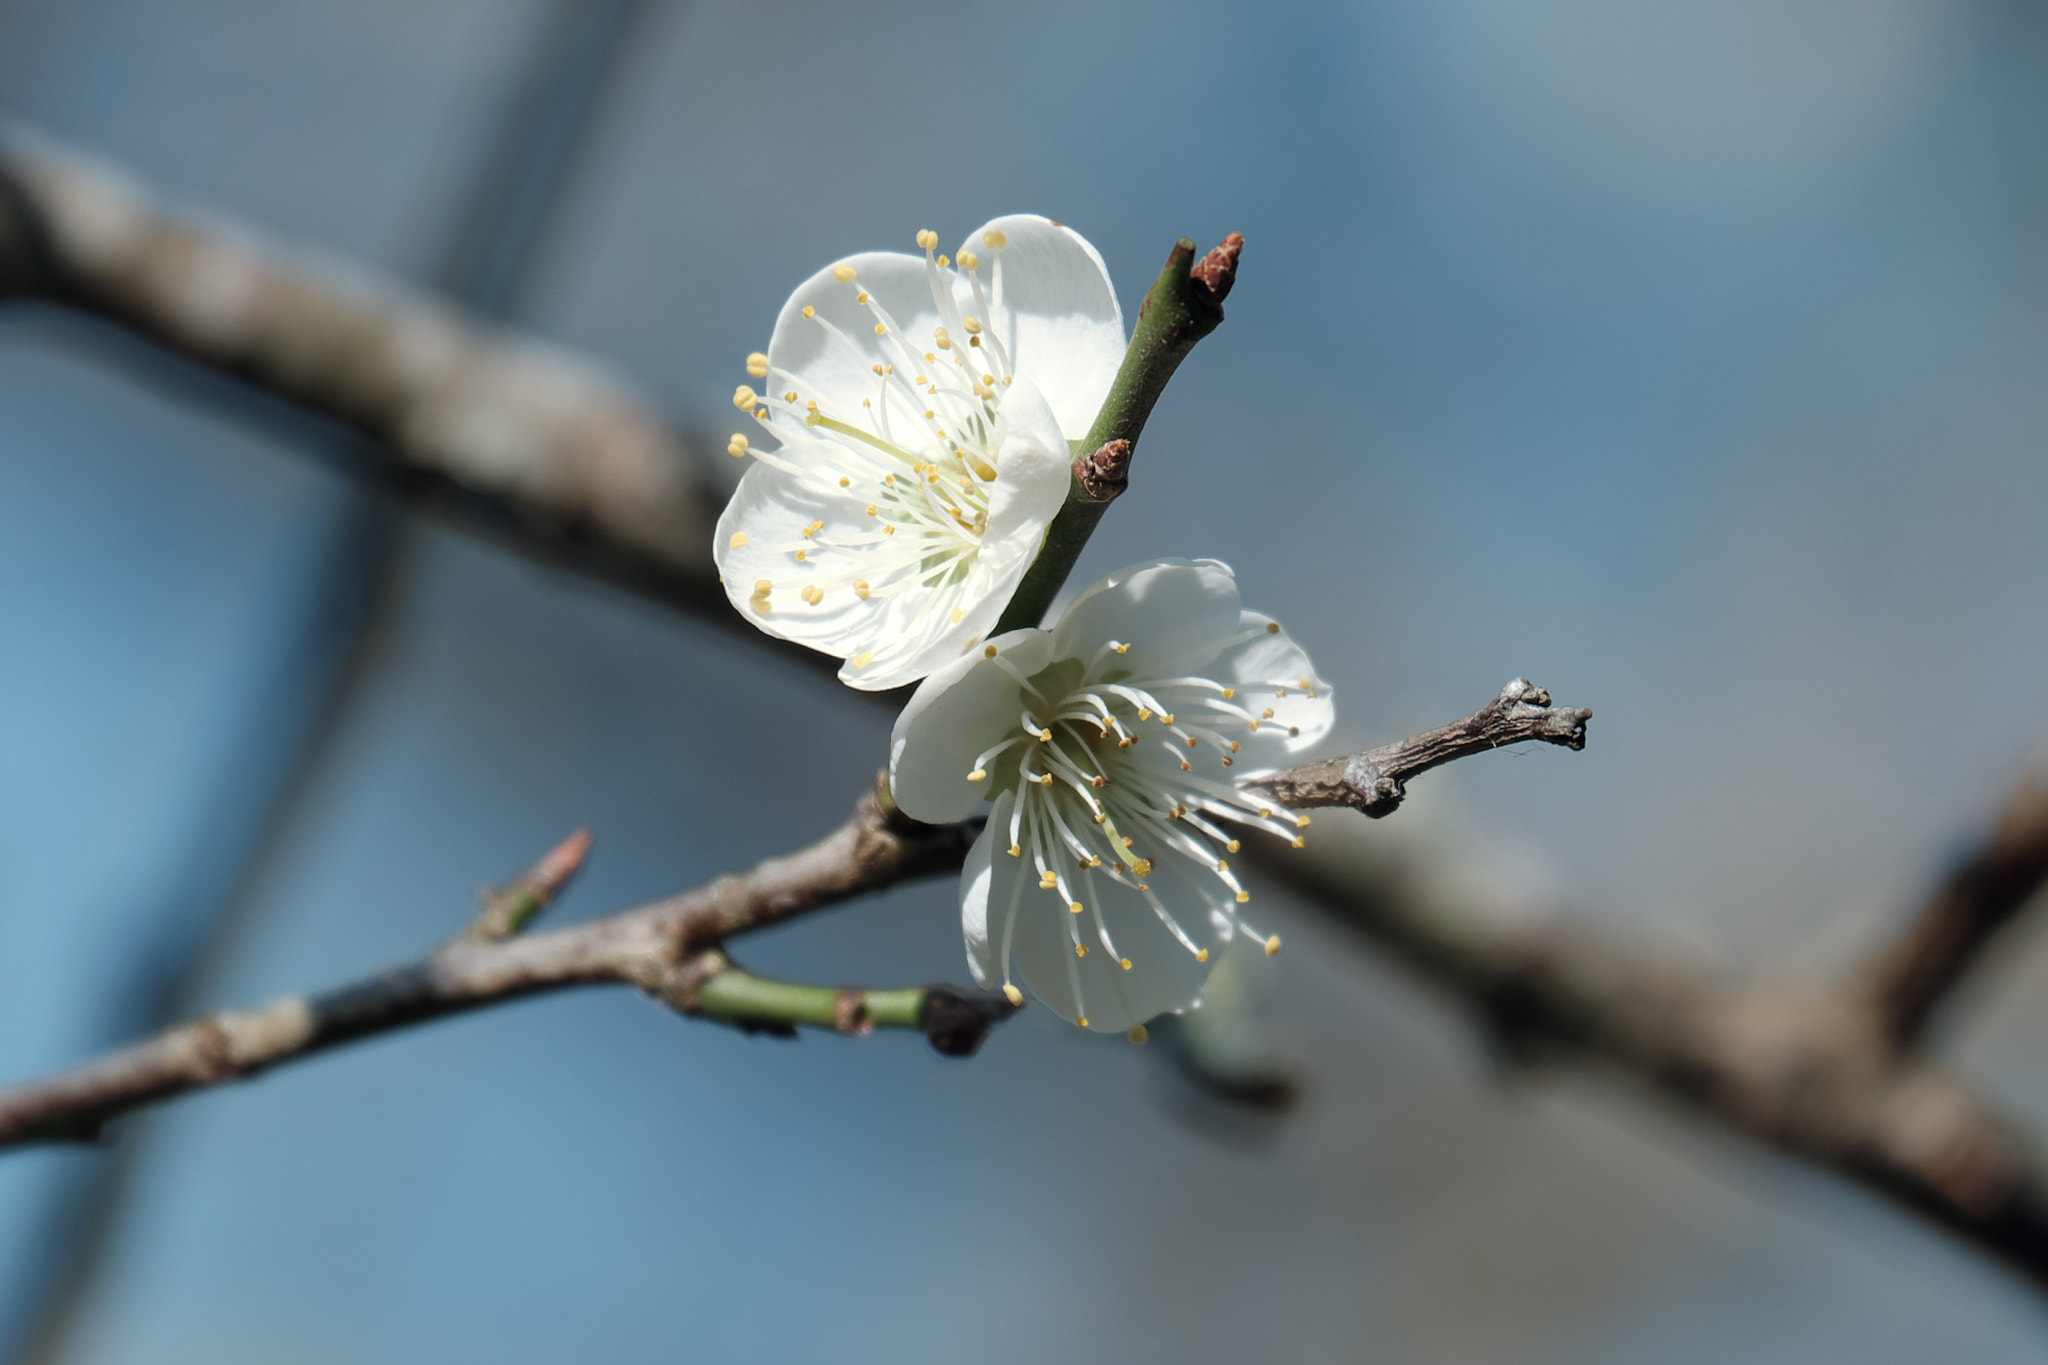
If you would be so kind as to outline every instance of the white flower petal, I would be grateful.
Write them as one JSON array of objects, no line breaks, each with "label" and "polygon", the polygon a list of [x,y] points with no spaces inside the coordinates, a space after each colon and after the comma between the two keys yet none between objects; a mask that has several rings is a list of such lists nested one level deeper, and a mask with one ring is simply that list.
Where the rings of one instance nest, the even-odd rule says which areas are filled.
[{"label": "white flower petal", "polygon": [[[901,253],[869,252],[847,257],[814,274],[794,291],[778,317],[767,352],[771,372],[763,391],[780,393],[784,374],[802,402],[815,400],[849,420],[863,411],[863,400],[881,401],[882,381],[871,369],[874,364],[904,364],[906,345],[913,353],[925,350],[939,318],[922,259]],[[888,337],[875,334],[877,303],[898,329]],[[835,272],[853,270],[851,280],[841,281]],[[870,305],[858,302],[862,293],[870,295]],[[815,317],[804,317],[806,306],[815,309]]]},{"label": "white flower petal", "polygon": [[1089,659],[1106,641],[1115,640],[1132,645],[1119,667],[1141,676],[1171,676],[1208,657],[1231,634],[1241,609],[1236,583],[1228,566],[1212,560],[1161,559],[1130,567],[1091,586],[1069,607],[1055,628],[1054,654]]},{"label": "white flower petal", "polygon": [[[1248,611],[1241,613],[1237,634],[1251,637],[1227,649],[1202,671],[1209,677],[1239,690],[1236,701],[1261,720],[1258,731],[1250,731],[1241,723],[1228,732],[1245,746],[1237,759],[1247,778],[1283,766],[1321,741],[1334,724],[1334,706],[1330,691],[1318,682],[1306,653],[1283,632],[1269,631],[1275,623],[1268,617]],[[1312,684],[1316,695],[1311,696],[1304,683]]]},{"label": "white flower petal", "polygon": [[[1197,1005],[1210,970],[1167,929],[1144,896],[1100,873],[1078,874],[1074,889],[1085,910],[1074,916],[1057,895],[1040,890],[1028,859],[994,855],[989,903],[998,909],[989,922],[999,962],[1002,910],[1021,883],[1021,898],[1012,937],[1012,963],[1033,995],[1070,1023],[1085,1018],[1091,1030],[1121,1033],[1162,1013],[1180,1012]],[[1202,947],[1221,948],[1204,901],[1220,901],[1221,896],[1205,890],[1198,901],[1186,885],[1154,887],[1174,909],[1177,922]],[[1103,941],[1096,916],[1098,908],[1117,952],[1113,955]],[[1122,957],[1133,962],[1129,970],[1120,966]],[[1076,954],[1076,940],[1088,953]]]},{"label": "white flower petal", "polygon": [[991,787],[966,780],[978,756],[1014,726],[1022,704],[1017,683],[1004,665],[986,655],[985,649],[997,649],[1004,662],[1028,678],[1049,662],[1050,637],[1041,630],[1009,632],[926,677],[898,717],[891,737],[890,778],[893,800],[911,818],[933,824],[965,819],[981,804]]},{"label": "white flower petal", "polygon": [[[969,235],[962,250],[978,255],[985,298],[992,295],[998,262],[1001,270],[1001,300],[990,297],[1003,340],[1020,375],[1028,375],[1044,392],[1067,440],[1080,440],[1094,422],[1128,346],[1120,310],[1106,267],[1094,247],[1074,231],[1035,214],[1000,217]],[[1007,242],[1000,250],[987,245],[991,231]]]},{"label": "white flower petal", "polygon": [[993,862],[1000,848],[999,831],[1006,831],[1009,812],[1015,793],[1004,793],[995,802],[987,825],[971,847],[963,866],[961,885],[964,936],[969,964],[976,983],[985,989],[995,989],[1001,984],[1000,945],[990,941],[989,899],[993,882]]}]

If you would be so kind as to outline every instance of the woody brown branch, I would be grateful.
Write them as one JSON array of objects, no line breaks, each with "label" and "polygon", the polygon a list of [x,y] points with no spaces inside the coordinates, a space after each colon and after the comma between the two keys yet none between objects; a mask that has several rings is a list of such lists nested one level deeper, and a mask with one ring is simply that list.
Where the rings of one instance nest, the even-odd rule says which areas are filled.
[{"label": "woody brown branch", "polygon": [[[419,962],[323,995],[289,998],[258,1009],[210,1015],[57,1075],[0,1091],[0,1148],[29,1142],[89,1138],[119,1114],[187,1092],[253,1076],[270,1067],[363,1037],[538,993],[601,984],[627,984],[686,1014],[700,1012],[706,981],[731,965],[718,947],[732,938],[898,882],[959,869],[980,822],[936,826],[914,823],[883,800],[880,781],[844,827],[809,848],[655,903],[572,927],[520,936],[472,930]],[[1007,1014],[976,994],[933,987],[922,1025],[935,1046],[956,1056],[970,1053],[988,1027]],[[574,874],[588,848],[588,837],[578,832],[514,885],[544,906]],[[1434,749],[1433,731],[1406,744]]]}]

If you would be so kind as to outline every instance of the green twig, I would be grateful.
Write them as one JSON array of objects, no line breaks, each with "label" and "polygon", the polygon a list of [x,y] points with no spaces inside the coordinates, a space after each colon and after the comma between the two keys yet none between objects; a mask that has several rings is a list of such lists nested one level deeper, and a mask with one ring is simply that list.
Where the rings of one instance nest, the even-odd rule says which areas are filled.
[{"label": "green twig", "polygon": [[1183,238],[1176,245],[1142,305],[1127,352],[1095,422],[1079,446],[1067,502],[1048,528],[1044,545],[995,628],[995,633],[1039,625],[1111,500],[1124,490],[1131,451],[1156,401],[1184,356],[1223,320],[1222,302],[1232,286],[1243,237],[1234,233],[1198,262],[1193,241]]},{"label": "green twig", "polygon": [[669,1001],[683,1012],[724,1022],[744,1030],[793,1036],[799,1026],[828,1028],[844,1034],[863,1035],[879,1027],[923,1032],[936,1050],[948,1056],[972,1056],[993,1026],[1017,1009],[1001,995],[941,985],[880,989],[833,987],[777,980],[746,971],[715,951],[703,955],[701,976]]}]

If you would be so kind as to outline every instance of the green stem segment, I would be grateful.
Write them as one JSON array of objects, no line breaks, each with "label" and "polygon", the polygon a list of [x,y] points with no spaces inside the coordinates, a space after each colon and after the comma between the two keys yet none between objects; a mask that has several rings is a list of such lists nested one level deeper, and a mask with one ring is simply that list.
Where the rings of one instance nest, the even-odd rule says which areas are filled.
[{"label": "green stem segment", "polygon": [[[1115,440],[1135,443],[1159,395],[1187,353],[1223,320],[1222,300],[1230,288],[1242,239],[1235,236],[1198,263],[1195,244],[1185,237],[1178,242],[1143,303],[1125,356],[1096,420],[1078,448],[1082,460]],[[1043,547],[992,633],[1039,626],[1110,502],[1086,488],[1076,474],[1066,503],[1049,526]]]},{"label": "green stem segment", "polygon": [[783,981],[762,976],[729,964],[696,986],[689,1012],[749,1030],[793,1034],[798,1026],[828,1028],[842,1033],[861,1034],[881,1027],[923,1032],[938,1052],[954,1056],[972,1055],[993,1025],[1015,1010],[1003,996],[942,985],[881,989],[844,988]]}]

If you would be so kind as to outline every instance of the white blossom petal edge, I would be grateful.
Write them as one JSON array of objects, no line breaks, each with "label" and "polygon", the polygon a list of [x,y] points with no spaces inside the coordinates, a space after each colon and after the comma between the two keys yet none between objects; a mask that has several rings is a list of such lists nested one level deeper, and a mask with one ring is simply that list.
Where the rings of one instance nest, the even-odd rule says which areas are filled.
[{"label": "white blossom petal edge", "polygon": [[1301,843],[1308,820],[1243,790],[1243,781],[1270,772],[1322,738],[1333,723],[1333,703],[1302,650],[1270,618],[1243,610],[1232,571],[1221,562],[1168,559],[1111,573],[1079,596],[1053,629],[1010,631],[926,679],[899,717],[892,736],[890,776],[894,800],[910,817],[934,823],[963,819],[988,798],[995,803],[962,871],[961,898],[968,957],[977,981],[1022,1003],[1018,981],[1063,1018],[1098,1031],[1122,1031],[1199,1003],[1213,956],[1237,936],[1280,946],[1244,920],[1247,894],[1229,865],[1240,844],[1225,821]]},{"label": "white blossom petal edge", "polygon": [[857,689],[881,690],[917,680],[980,644],[1008,604],[1068,491],[1071,440],[1084,436],[1108,392],[1126,347],[1121,313],[1101,258],[1079,234],[1041,217],[1019,215],[997,219],[971,234],[955,260],[936,253],[936,233],[916,234],[925,256],[873,252],[845,258],[808,279],[783,308],[767,351],[748,357],[749,374],[763,386],[741,385],[733,398],[778,444],[762,450],[744,432],[732,436],[729,454],[755,458],[719,521],[713,550],[729,600],[764,631],[845,659],[840,678]]}]

